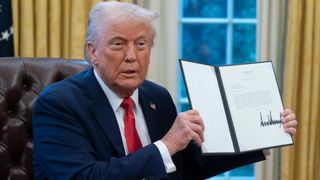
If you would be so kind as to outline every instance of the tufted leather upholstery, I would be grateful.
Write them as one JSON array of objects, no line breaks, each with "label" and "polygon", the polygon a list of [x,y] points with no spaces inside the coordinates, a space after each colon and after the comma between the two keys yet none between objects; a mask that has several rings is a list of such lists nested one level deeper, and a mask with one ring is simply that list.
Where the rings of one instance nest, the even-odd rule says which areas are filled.
[{"label": "tufted leather upholstery", "polygon": [[33,179],[32,156],[33,145],[32,136],[32,109],[38,95],[47,85],[61,80],[69,76],[86,69],[90,66],[84,60],[75,60],[39,58],[15,58],[0,58],[0,179]]}]

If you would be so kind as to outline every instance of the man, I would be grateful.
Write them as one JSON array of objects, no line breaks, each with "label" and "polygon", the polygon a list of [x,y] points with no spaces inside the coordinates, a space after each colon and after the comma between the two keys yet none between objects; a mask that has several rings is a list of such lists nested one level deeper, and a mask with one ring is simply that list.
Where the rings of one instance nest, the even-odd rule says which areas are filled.
[{"label": "man", "polygon": [[[150,55],[155,35],[151,22],[156,18],[157,14],[129,3],[109,2],[104,2],[96,5],[90,15],[86,43],[86,55],[93,68],[55,84],[45,89],[36,102],[33,121],[34,127],[34,163],[36,179],[170,179],[203,179],[239,166],[263,160],[265,156],[260,151],[238,155],[218,156],[202,156],[200,146],[204,140],[203,135],[204,127],[202,119],[196,110],[191,110],[177,115],[175,106],[167,90],[145,79],[150,59]],[[289,109],[283,113],[284,125],[288,133],[295,133],[296,123],[295,116]]]}]

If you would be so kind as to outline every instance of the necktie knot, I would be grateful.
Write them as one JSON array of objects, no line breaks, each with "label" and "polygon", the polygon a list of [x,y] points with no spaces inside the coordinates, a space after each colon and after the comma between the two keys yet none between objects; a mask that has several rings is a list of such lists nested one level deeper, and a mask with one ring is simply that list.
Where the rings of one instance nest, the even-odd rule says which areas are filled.
[{"label": "necktie knot", "polygon": [[124,98],[121,104],[121,107],[125,109],[126,110],[128,110],[131,109],[129,110],[133,109],[133,99],[132,101],[131,97],[127,97],[129,98]]}]

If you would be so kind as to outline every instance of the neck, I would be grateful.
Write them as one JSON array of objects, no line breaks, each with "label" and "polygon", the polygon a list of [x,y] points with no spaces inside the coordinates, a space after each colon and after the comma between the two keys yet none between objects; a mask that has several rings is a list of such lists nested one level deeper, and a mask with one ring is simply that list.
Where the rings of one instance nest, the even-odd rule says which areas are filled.
[{"label": "neck", "polygon": [[134,91],[129,91],[131,92],[127,91],[129,92],[125,91],[124,92],[122,91],[118,91],[114,89],[111,88],[120,98],[125,99],[123,98],[127,98],[131,96],[132,96],[132,95]]}]

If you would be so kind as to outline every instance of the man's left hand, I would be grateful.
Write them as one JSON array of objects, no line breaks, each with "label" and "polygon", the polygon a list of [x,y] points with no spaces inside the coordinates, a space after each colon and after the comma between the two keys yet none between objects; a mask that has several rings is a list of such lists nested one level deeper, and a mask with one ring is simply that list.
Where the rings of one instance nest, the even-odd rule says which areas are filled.
[{"label": "man's left hand", "polygon": [[296,119],[296,116],[291,109],[286,108],[281,114],[282,121],[284,129],[287,133],[289,133],[293,135],[295,134],[297,130],[296,131],[296,127],[298,123]]}]

